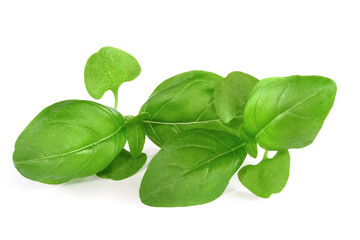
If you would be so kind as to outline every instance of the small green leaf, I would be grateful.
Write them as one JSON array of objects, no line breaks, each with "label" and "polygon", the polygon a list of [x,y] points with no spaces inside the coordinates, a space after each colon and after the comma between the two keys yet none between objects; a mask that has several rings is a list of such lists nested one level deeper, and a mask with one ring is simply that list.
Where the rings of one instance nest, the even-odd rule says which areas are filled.
[{"label": "small green leaf", "polygon": [[179,134],[163,145],[162,149],[156,154],[150,163],[143,178],[140,189],[140,197],[143,203],[151,206],[166,207],[186,206],[202,204],[209,202],[219,197],[224,191],[230,179],[240,166],[244,160],[246,156],[244,148],[244,142],[237,136],[224,132],[212,130],[200,129],[192,129]]},{"label": "small green leaf", "polygon": [[129,177],[133,175],[141,169],[141,168],[145,163],[147,158],[146,154],[142,153],[138,157],[134,158],[132,156],[127,150],[123,149],[117,157],[113,160],[109,166],[102,171],[96,174],[100,177],[115,180],[121,180]]},{"label": "small green leaf", "polygon": [[236,71],[229,74],[226,78],[219,80],[215,87],[214,93],[216,113],[224,123],[228,123],[239,113],[243,113],[249,95],[254,86],[260,81],[252,76],[245,73]]},{"label": "small green leaf", "polygon": [[255,141],[251,140],[250,141],[246,143],[245,148],[246,151],[251,157],[256,158],[258,153],[257,143]]},{"label": "small green leaf", "polygon": [[267,158],[266,153],[263,160],[259,164],[255,165],[248,165],[240,169],[238,176],[241,183],[248,189],[253,193],[258,196],[263,198],[267,198],[271,196],[271,194],[278,193],[282,191],[286,184],[289,176],[290,160],[290,156],[288,151],[281,151],[276,154],[273,158]]},{"label": "small green leaf", "polygon": [[134,57],[127,53],[119,49],[111,47],[103,47],[96,53],[91,56],[87,61],[84,74],[86,88],[88,92],[93,98],[97,99],[101,99],[106,91],[111,90],[115,97],[115,108],[117,107],[118,91],[120,85],[124,82],[133,80],[140,74],[141,70],[140,65]]},{"label": "small green leaf", "polygon": [[240,127],[240,129],[239,133],[240,137],[246,141],[245,149],[246,151],[251,157],[256,158],[258,153],[257,144],[257,142],[250,136],[249,135],[245,127],[243,123]]},{"label": "small green leaf", "polygon": [[132,124],[127,124],[125,127],[125,135],[128,142],[129,147],[131,155],[135,158],[139,156],[142,152],[145,142],[146,133],[145,135],[145,129],[142,122],[137,122]]},{"label": "small green leaf", "polygon": [[257,84],[251,93],[245,108],[244,117],[244,123],[247,130],[262,148],[269,150],[284,150],[292,148],[302,148],[312,143],[320,130],[329,112],[333,105],[336,93],[336,84],[331,79],[319,76],[292,76],[288,77],[275,77],[262,80]]},{"label": "small green leaf", "polygon": [[142,112],[137,115],[138,116],[133,116],[129,115],[125,116],[125,135],[128,142],[129,147],[131,155],[135,158],[139,156],[142,152],[145,143],[145,139],[146,135],[144,124],[141,122],[147,119],[149,119],[150,115],[146,112]]},{"label": "small green leaf", "polygon": [[241,124],[240,128],[239,129],[239,133],[240,137],[247,141],[251,139],[252,136],[250,136],[245,127],[244,124]]}]

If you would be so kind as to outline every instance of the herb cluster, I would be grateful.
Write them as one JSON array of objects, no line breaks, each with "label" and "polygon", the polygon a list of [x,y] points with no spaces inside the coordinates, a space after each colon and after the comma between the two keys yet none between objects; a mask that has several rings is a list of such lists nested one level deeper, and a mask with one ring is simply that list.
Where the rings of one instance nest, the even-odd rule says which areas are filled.
[{"label": "herb cluster", "polygon": [[[60,184],[72,179],[94,175],[115,180],[124,179],[134,174],[145,164],[147,156],[143,151],[146,136],[161,148],[150,162],[141,183],[140,190],[140,198],[144,204],[161,207],[173,207],[203,204],[212,201],[220,196],[227,186],[231,177],[237,172],[240,182],[254,194],[265,199],[272,194],[280,192],[285,186],[289,176],[290,158],[289,149],[305,147],[313,142],[333,105],[336,93],[336,85],[331,79],[319,76],[304,76],[274,77],[261,80],[242,72],[233,72],[224,78],[214,73],[202,71],[192,71],[179,74],[162,82],[153,92],[137,116],[123,116],[116,110],[118,103],[118,89],[122,83],[133,80],[140,74],[141,68],[136,59],[124,51],[111,47],[104,47],[90,57],[86,63],[84,76],[87,91],[94,99],[101,99],[104,93],[109,90],[114,93],[116,107],[112,108],[91,101],[69,100],[56,103],[46,108],[37,115],[23,131],[16,141],[13,162],[18,171],[26,178],[48,184]],[[259,146],[266,150],[262,161],[256,165],[250,165],[240,168],[247,154],[256,159]],[[268,151],[277,151],[276,155],[270,159],[267,155]],[[129,147],[129,152],[124,147],[126,140]]]}]

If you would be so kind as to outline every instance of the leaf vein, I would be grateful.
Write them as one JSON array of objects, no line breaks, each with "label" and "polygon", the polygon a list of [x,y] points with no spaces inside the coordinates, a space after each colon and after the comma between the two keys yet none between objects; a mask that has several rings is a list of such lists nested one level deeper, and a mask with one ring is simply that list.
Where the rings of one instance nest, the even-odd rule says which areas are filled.
[{"label": "leaf vein", "polygon": [[261,129],[260,130],[255,136],[256,139],[260,134],[264,132],[265,128],[266,129],[275,121],[280,117],[285,114],[289,112],[296,107],[300,105],[306,101],[322,92],[323,91],[317,91],[299,102],[290,107],[273,118],[270,122]]},{"label": "leaf vein", "polygon": [[112,137],[116,134],[121,130],[123,126],[120,126],[116,131],[109,135],[95,142],[85,146],[71,151],[66,153],[58,154],[53,155],[39,158],[27,160],[21,161],[17,161],[16,164],[21,164],[28,163],[45,160],[57,157],[61,157],[69,155],[75,153],[79,152],[93,146],[98,144]]},{"label": "leaf vein", "polygon": [[240,145],[235,147],[221,154],[217,155],[213,157],[201,164],[197,166],[196,166],[185,173],[182,174],[173,178],[161,185],[162,186],[158,188],[153,191],[153,194],[156,194],[159,190],[165,186],[170,184],[175,181],[197,170],[205,165],[226,155],[234,151],[239,148],[243,147],[245,145],[243,144]]},{"label": "leaf vein", "polygon": [[186,91],[186,89],[195,84],[199,82],[204,82],[204,80],[198,80],[200,81],[195,81],[186,86],[184,89],[175,96],[171,98],[162,105],[154,114],[152,118],[153,120],[157,114],[167,105],[172,101],[174,100]]},{"label": "leaf vein", "polygon": [[196,120],[197,121],[199,121],[204,114],[214,102],[216,100],[213,99],[205,108],[203,111]]}]

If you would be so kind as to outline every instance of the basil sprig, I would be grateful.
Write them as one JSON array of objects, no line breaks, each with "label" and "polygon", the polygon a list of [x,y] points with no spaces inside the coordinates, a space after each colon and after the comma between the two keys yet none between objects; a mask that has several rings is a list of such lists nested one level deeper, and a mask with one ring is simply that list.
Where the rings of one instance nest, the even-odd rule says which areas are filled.
[{"label": "basil sprig", "polygon": [[[122,116],[116,109],[118,102],[118,89],[122,83],[135,79],[140,73],[141,69],[136,59],[124,51],[111,47],[104,47],[90,57],[86,63],[84,76],[86,89],[93,98],[100,99],[107,90],[114,92],[115,102],[113,109],[91,101],[69,100],[56,103],[44,109],[34,118],[17,139],[13,156],[14,165],[23,176],[32,180],[50,184],[60,184],[73,179],[93,175],[114,180],[120,180],[130,177],[143,167],[147,157],[143,150],[146,136],[162,149],[150,161],[141,183],[140,190],[140,200],[149,206],[166,207],[174,207],[195,205],[207,203],[221,196],[233,175],[237,172],[240,182],[255,195],[266,198],[283,190],[288,180],[290,167],[290,156],[289,149],[306,147],[314,141],[333,105],[336,93],[336,84],[331,79],[319,76],[304,76],[274,77],[261,80],[242,72],[233,72],[224,78],[214,73],[203,71],[191,71],[179,74],[164,81],[156,88],[141,108],[138,116]],[[265,149],[265,154],[260,164],[241,167],[247,155],[257,158],[259,146]],[[276,151],[276,155],[270,159],[267,155],[267,151]],[[123,148],[127,140],[129,151]]]}]

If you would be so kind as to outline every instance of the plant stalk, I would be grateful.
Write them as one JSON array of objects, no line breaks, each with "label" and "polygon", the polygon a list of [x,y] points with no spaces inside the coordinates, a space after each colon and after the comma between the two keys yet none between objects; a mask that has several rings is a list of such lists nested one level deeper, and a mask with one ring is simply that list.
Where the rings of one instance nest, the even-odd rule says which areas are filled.
[{"label": "plant stalk", "polygon": [[114,90],[116,91],[112,91],[114,95],[115,101],[114,105],[114,109],[117,109],[118,107],[118,90]]}]

